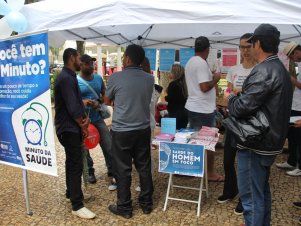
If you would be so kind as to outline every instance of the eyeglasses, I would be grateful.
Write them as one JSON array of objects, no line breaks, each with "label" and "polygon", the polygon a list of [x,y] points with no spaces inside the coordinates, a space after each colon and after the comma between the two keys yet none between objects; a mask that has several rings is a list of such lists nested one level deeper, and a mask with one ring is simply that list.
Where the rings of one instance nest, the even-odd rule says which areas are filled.
[{"label": "eyeglasses", "polygon": [[241,45],[239,46],[240,50],[248,50],[253,46],[251,45],[243,46]]}]

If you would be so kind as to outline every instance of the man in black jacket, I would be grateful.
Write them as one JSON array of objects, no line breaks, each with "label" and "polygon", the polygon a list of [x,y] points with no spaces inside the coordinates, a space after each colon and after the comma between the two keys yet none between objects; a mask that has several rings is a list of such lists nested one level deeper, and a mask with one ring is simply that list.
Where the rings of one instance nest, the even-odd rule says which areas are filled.
[{"label": "man in black jacket", "polygon": [[239,194],[243,205],[245,222],[247,226],[270,225],[271,217],[271,196],[269,182],[270,168],[274,161],[277,154],[281,154],[288,127],[292,96],[292,86],[289,74],[277,56],[278,48],[280,41],[280,33],[277,28],[269,24],[262,24],[255,29],[252,36],[248,40],[252,45],[252,49],[255,58],[258,63],[244,82],[240,96],[229,95],[228,99],[229,101],[228,106],[230,115],[237,118],[246,118],[262,110],[269,122],[269,129],[267,133],[263,135],[262,142],[254,143],[246,145],[237,144],[238,152],[238,182]]}]

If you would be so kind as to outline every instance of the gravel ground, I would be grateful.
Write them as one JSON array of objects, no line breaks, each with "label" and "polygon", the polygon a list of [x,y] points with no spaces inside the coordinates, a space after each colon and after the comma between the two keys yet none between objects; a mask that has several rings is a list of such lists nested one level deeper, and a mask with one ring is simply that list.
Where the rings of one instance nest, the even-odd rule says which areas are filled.
[{"label": "gravel ground", "polygon": [[[153,150],[154,168],[154,177],[153,175],[155,189],[154,196],[154,211],[149,215],[144,215],[139,207],[137,202],[138,194],[134,189],[138,184],[137,174],[133,171],[132,193],[134,212],[134,217],[128,220],[111,214],[107,209],[108,205],[116,202],[116,192],[107,190],[108,183],[103,156],[100,148],[96,148],[90,151],[95,163],[96,175],[98,179],[97,184],[89,185],[87,189],[94,197],[85,205],[97,214],[96,218],[92,220],[84,220],[71,215],[71,206],[65,199],[64,193],[65,189],[64,162],[65,156],[62,147],[56,140],[56,148],[58,164],[58,177],[54,177],[28,171],[30,203],[33,215],[29,217],[26,213],[25,202],[23,192],[22,170],[17,168],[4,165],[0,165],[0,225],[111,225],[204,225],[208,226],[229,225],[240,225],[243,221],[243,216],[236,216],[233,212],[237,202],[236,200],[223,204],[217,204],[216,199],[222,193],[223,183],[213,182],[209,183],[209,189],[210,195],[207,199],[204,192],[203,195],[201,209],[201,216],[197,219],[196,212],[196,204],[173,201],[169,201],[166,213],[163,209],[167,187],[168,175],[157,172],[158,158],[158,150]],[[271,177],[270,181],[273,199],[272,214],[272,225],[298,225],[297,220],[301,215],[301,211],[292,206],[293,201],[301,200],[300,193],[300,187],[301,183],[300,178],[289,177],[285,175],[285,171],[277,169],[274,164],[271,171]],[[188,177],[175,177],[175,184],[194,186],[198,186],[200,179]],[[174,190],[176,196],[191,199],[197,199],[197,191],[188,191]],[[217,172],[223,173],[222,161],[223,153],[223,148],[218,148],[216,154]],[[277,157],[276,162],[284,161],[287,157],[286,154],[282,154]]]}]

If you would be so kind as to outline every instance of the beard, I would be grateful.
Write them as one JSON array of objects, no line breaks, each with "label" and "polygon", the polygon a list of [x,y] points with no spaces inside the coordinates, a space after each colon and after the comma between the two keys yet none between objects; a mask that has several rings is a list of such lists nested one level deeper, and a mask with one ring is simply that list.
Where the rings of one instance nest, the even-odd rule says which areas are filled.
[{"label": "beard", "polygon": [[76,71],[80,71],[80,64],[79,64],[75,62],[74,65]]},{"label": "beard", "polygon": [[93,68],[89,68],[89,69],[82,70],[82,74],[86,77],[89,77],[91,74],[92,76],[92,74],[94,70]]}]

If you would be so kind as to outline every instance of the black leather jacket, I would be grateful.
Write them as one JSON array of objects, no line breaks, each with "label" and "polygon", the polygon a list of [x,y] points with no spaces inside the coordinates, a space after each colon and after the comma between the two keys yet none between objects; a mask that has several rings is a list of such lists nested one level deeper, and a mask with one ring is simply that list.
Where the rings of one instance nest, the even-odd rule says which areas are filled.
[{"label": "black leather jacket", "polygon": [[263,111],[269,122],[270,128],[268,132],[261,143],[255,144],[249,147],[245,147],[239,144],[236,146],[241,149],[245,148],[250,149],[261,155],[275,155],[281,153],[287,133],[291,106],[292,102],[292,85],[289,74],[283,64],[275,54],[267,58],[262,62],[255,66],[243,84],[241,96],[234,96],[230,98],[228,106],[230,115],[237,117],[246,117],[251,115],[255,112],[259,110]]}]

